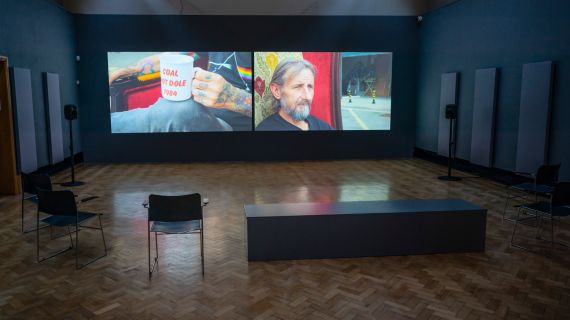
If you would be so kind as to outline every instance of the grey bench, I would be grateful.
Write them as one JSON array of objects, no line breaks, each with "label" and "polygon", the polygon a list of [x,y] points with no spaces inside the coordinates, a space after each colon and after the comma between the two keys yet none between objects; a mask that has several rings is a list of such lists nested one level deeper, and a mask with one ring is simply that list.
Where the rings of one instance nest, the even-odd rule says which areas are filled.
[{"label": "grey bench", "polygon": [[487,210],[461,199],[436,199],[434,200],[402,200],[313,203],[250,204],[244,206],[246,219],[248,260],[273,260],[403,255],[485,251],[486,216]]}]

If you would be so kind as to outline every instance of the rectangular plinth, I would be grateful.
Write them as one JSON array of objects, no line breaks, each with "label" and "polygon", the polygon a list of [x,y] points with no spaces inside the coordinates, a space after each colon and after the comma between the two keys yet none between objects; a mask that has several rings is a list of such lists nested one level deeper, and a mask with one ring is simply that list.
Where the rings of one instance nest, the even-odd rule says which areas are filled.
[{"label": "rectangular plinth", "polygon": [[435,200],[403,200],[318,203],[302,203],[245,205],[247,232],[248,260],[274,260],[353,257],[424,254],[458,252],[484,251],[485,245],[486,215],[487,210],[460,199],[439,199]]}]

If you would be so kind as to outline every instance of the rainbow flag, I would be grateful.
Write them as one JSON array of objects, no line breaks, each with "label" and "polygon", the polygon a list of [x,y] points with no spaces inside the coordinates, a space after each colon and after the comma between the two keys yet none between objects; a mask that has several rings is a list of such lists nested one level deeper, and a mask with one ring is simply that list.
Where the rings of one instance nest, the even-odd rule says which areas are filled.
[{"label": "rainbow flag", "polygon": [[241,77],[246,80],[252,80],[252,70],[251,68],[247,68],[239,66],[238,67],[238,71]]}]

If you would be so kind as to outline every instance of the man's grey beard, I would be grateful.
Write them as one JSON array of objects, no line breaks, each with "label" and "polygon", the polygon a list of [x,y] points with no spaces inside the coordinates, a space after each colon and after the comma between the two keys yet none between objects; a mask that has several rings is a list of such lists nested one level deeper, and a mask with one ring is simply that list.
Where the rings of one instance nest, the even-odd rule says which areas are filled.
[{"label": "man's grey beard", "polygon": [[306,99],[297,102],[296,106],[301,106],[301,108],[296,108],[296,109],[288,105],[285,101],[285,99],[281,99],[280,102],[281,107],[293,120],[298,121],[302,121],[306,120],[309,115],[311,107],[311,101]]}]

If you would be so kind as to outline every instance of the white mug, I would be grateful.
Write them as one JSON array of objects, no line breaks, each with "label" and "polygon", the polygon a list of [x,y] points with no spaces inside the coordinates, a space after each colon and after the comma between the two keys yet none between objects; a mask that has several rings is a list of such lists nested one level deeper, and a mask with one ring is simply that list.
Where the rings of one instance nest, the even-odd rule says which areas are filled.
[{"label": "white mug", "polygon": [[162,97],[168,100],[175,101],[183,101],[189,99],[191,96],[192,81],[194,74],[194,59],[189,56],[181,54],[164,53],[160,55],[160,65],[161,89]]}]

